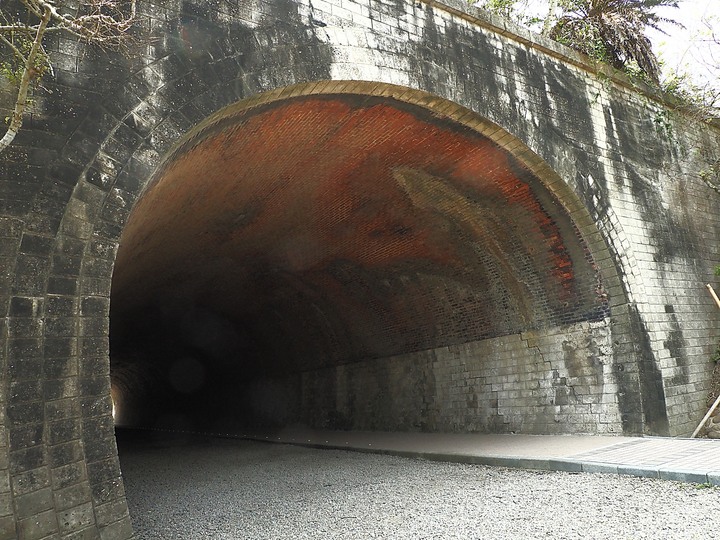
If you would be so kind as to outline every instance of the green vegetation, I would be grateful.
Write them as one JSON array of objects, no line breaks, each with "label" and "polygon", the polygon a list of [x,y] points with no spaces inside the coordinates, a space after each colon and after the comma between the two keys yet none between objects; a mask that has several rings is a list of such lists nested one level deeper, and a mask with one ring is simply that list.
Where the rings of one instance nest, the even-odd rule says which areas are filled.
[{"label": "green vegetation", "polygon": [[[701,179],[711,188],[720,195],[720,159],[716,159],[709,164],[708,168],[701,171],[700,174]],[[720,276],[720,266],[716,271],[716,275]]]},{"label": "green vegetation", "polygon": [[[0,73],[14,85],[20,85],[26,65],[27,59],[31,57],[33,42],[26,34],[17,32],[10,32],[7,37],[0,36],[0,40],[4,39],[9,47],[16,53],[1,61],[0,62]],[[38,81],[50,67],[49,58],[42,49],[39,49],[36,54],[32,56],[31,72],[31,81]]]},{"label": "green vegetation", "polygon": [[84,42],[107,48],[117,48],[125,45],[135,14],[135,0],[83,0],[79,2],[69,2],[45,0],[17,0],[0,5],[0,75],[18,89],[13,113],[5,119],[8,125],[6,133],[0,140],[0,152],[10,145],[22,125],[24,112],[31,100],[29,96],[45,74],[52,69],[51,58],[43,43],[49,35],[60,32]]},{"label": "green vegetation", "polygon": [[619,70],[625,71],[635,69],[651,81],[659,84],[660,71],[658,61],[646,32],[648,28],[660,29],[660,23],[673,23],[673,21],[659,17],[654,10],[659,7],[668,6],[678,8],[677,0],[560,0],[562,13],[549,32],[550,37],[596,59],[607,63]]},{"label": "green vegetation", "polygon": [[537,28],[541,24],[543,33],[553,39],[585,54],[596,60],[607,63],[620,70],[634,72],[654,82],[659,83],[659,64],[646,33],[648,27],[662,31],[660,24],[678,24],[671,20],[660,17],[655,12],[656,8],[668,6],[678,8],[678,0],[548,0],[547,5],[548,11],[544,18],[528,16],[528,0],[480,0],[478,6],[526,26]]},{"label": "green vegetation", "polygon": [[[711,358],[712,362],[716,363],[720,362],[720,345],[718,345],[718,346],[713,354]],[[717,267],[716,269],[716,275],[717,273]]]},{"label": "green vegetation", "polygon": [[[699,119],[704,120],[720,116],[720,88],[715,84],[696,85],[687,74],[675,73],[664,80],[661,79],[661,65],[646,34],[649,28],[663,32],[663,25],[678,25],[676,21],[658,16],[656,10],[663,7],[678,8],[682,0],[545,0],[546,14],[542,17],[530,15],[531,0],[479,0],[475,5],[537,31],[598,61],[612,66],[628,75],[631,79],[649,84],[674,97]],[[708,31],[697,41],[710,45],[720,45],[720,38],[715,32],[712,21],[705,21]],[[719,67],[713,64],[710,69]]]}]

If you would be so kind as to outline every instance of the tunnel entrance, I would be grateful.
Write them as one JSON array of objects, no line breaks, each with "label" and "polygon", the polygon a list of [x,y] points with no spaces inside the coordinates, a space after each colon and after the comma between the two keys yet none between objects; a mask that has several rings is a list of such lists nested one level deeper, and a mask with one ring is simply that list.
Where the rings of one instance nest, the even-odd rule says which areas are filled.
[{"label": "tunnel entrance", "polygon": [[[591,430],[589,402],[602,399],[605,367],[600,355],[608,336],[608,302],[590,251],[566,209],[532,170],[490,137],[428,108],[386,97],[348,94],[296,96],[229,110],[197,131],[172,153],[136,204],[122,236],[114,273],[111,303],[111,374],[119,425],[229,432],[249,427],[270,427],[296,423],[335,429],[465,430],[545,432]],[[589,405],[580,429],[556,419],[581,403]]]}]

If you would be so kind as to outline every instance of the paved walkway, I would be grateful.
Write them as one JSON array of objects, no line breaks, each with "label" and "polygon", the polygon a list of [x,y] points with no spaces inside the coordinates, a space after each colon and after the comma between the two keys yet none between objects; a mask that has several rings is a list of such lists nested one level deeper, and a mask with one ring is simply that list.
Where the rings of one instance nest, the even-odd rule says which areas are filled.
[{"label": "paved walkway", "polygon": [[319,431],[300,428],[290,428],[274,434],[248,435],[244,438],[322,448],[344,449],[398,455],[432,460],[470,463],[504,467],[562,471],[622,474],[720,486],[720,440],[649,437],[574,436],[409,433]]}]

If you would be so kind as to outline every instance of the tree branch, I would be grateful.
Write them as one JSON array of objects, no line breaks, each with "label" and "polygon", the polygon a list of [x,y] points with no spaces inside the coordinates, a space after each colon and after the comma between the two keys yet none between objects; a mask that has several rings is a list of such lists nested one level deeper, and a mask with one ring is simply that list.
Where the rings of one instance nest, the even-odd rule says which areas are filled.
[{"label": "tree branch", "polygon": [[32,34],[37,32],[37,26],[30,26],[18,24],[16,25],[0,25],[0,33],[7,33],[20,32],[25,33]]},{"label": "tree branch", "polygon": [[718,194],[720,195],[720,187],[712,182],[709,178],[705,176],[701,176],[701,178],[704,182],[704,183]]},{"label": "tree branch", "polygon": [[[115,46],[120,45],[134,21],[135,9],[135,0],[131,0],[130,7],[130,13],[128,17],[121,16],[116,0],[95,0],[87,5],[95,9],[90,13],[73,18],[59,13],[53,4],[45,0],[34,0],[45,9],[49,9],[54,23],[60,28],[88,42],[92,42],[101,45]],[[104,9],[115,11],[116,15],[110,15],[103,13]]]},{"label": "tree branch", "polygon": [[704,170],[700,172],[700,177],[706,185],[712,189],[717,193],[720,194],[720,159],[717,159],[710,165],[709,169]]},{"label": "tree branch", "polygon": [[36,75],[35,63],[38,53],[42,48],[42,39],[51,18],[51,13],[49,9],[44,10],[40,23],[29,53],[24,63],[24,68],[14,109],[8,129],[2,139],[0,139],[0,153],[13,141],[21,126],[23,121],[23,114],[27,105],[27,96],[30,83]]},{"label": "tree branch", "polygon": [[25,5],[27,9],[31,12],[37,17],[41,19],[43,18],[44,14],[43,10],[41,10],[37,3],[37,2],[29,0],[22,0],[23,5]]},{"label": "tree branch", "polygon": [[[136,0],[81,0],[79,13],[72,15],[62,14],[51,0],[20,0],[28,15],[37,17],[40,21],[38,25],[32,26],[9,18],[0,11],[0,45],[8,47],[19,61],[20,80],[15,104],[7,131],[0,141],[0,153],[9,146],[14,139],[22,125],[24,113],[28,103],[28,93],[33,80],[39,80],[48,67],[52,72],[52,66],[42,45],[43,38],[46,34],[54,32],[64,32],[74,36],[86,43],[93,43],[105,48],[118,49],[125,44],[136,16]],[[12,34],[17,33],[23,38],[19,45]],[[30,40],[29,52],[25,49]]]},{"label": "tree branch", "polygon": [[0,40],[13,50],[14,54],[18,57],[22,64],[27,64],[27,59],[22,53],[12,42],[8,40],[0,33]]}]

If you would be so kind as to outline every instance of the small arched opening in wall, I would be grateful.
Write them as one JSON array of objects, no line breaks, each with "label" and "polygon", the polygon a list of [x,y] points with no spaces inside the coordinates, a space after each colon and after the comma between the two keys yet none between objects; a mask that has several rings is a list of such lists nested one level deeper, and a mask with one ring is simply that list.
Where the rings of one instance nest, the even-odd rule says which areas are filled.
[{"label": "small arched opening in wall", "polygon": [[613,378],[609,296],[598,260],[609,261],[606,247],[574,194],[545,163],[506,131],[458,105],[420,91],[371,83],[328,82],[287,88],[263,94],[224,109],[193,130],[164,160],[136,203],[122,235],[114,271],[111,302],[111,371],[117,424],[184,431],[236,433],[300,424],[327,429],[565,433],[623,431]]}]

